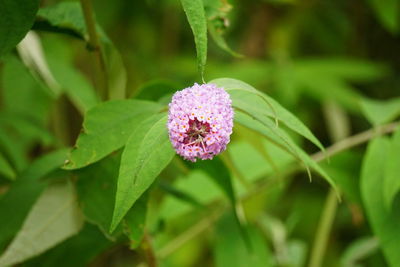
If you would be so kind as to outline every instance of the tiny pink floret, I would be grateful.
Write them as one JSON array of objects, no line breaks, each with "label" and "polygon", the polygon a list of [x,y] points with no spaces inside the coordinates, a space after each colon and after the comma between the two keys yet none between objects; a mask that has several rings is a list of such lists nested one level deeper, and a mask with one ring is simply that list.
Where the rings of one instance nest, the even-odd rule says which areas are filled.
[{"label": "tiny pink floret", "polygon": [[195,162],[197,158],[203,159],[211,159],[216,155],[225,150],[226,146],[229,142],[233,126],[233,114],[232,103],[229,94],[222,88],[220,88],[213,84],[206,84],[198,85],[196,82],[192,87],[186,88],[175,93],[169,106],[168,128],[170,140],[177,153],[186,159]]}]

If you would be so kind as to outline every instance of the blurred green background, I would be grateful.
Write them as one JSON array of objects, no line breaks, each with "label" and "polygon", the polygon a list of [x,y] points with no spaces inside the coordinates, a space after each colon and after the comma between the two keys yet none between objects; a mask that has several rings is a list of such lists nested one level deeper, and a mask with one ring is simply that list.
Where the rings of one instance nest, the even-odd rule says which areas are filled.
[{"label": "blurred green background", "polygon": [[[206,81],[222,77],[239,79],[268,94],[301,119],[326,147],[344,138],[395,119],[400,113],[400,1],[396,0],[204,0],[209,26],[217,32],[208,39],[208,57],[204,76]],[[318,224],[329,188],[327,183],[315,176],[310,184],[306,172],[300,171],[293,158],[244,127],[235,126],[232,141],[222,159],[232,176],[236,191],[242,201],[241,211],[249,222],[248,231],[253,253],[247,250],[222,192],[209,178],[206,170],[188,168],[177,158],[164,170],[149,197],[146,228],[160,266],[307,266]],[[0,64],[0,160],[8,162],[0,174],[0,199],[11,189],[9,177],[19,177],[36,158],[56,148],[73,146],[80,131],[85,112],[99,102],[99,96],[95,94],[95,79],[92,61],[85,43],[72,32],[54,33],[42,22],[47,12],[42,10],[33,27],[40,39],[48,66],[57,81],[58,86],[36,65],[29,65],[21,52],[21,46],[5,56]],[[96,19],[114,50],[120,53],[115,62],[125,65],[127,86],[125,96],[153,100],[166,104],[172,92],[202,82],[197,67],[193,35],[180,2],[176,0],[116,0],[112,1],[92,0]],[[366,146],[360,146],[339,154],[321,164],[337,183],[344,196],[338,205],[322,266],[387,266],[365,215],[359,188],[360,167]],[[101,228],[87,222],[81,233],[19,266],[146,266],[146,244],[134,250],[129,250],[129,242],[123,238],[104,235]],[[83,203],[90,198],[91,188],[114,186],[109,180],[90,182],[92,176],[117,176],[120,151],[74,174],[78,179],[78,195]],[[309,155],[318,152],[317,148],[297,136],[292,136]],[[67,1],[43,0],[40,7],[45,8]],[[12,235],[0,237],[0,248],[2,252]],[[59,170],[51,175],[55,179],[65,176],[64,170]],[[124,80],[122,66],[120,72],[114,73],[116,80]],[[102,206],[83,204],[84,208],[102,210]],[[85,216],[96,223],[97,217],[89,212]],[[12,204],[3,204],[0,209],[12,209]]]}]

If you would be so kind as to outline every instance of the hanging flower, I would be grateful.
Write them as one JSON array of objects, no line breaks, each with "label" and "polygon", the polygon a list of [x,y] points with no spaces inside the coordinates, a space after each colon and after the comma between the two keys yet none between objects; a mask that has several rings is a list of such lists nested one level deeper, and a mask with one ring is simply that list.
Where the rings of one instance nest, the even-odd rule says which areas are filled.
[{"label": "hanging flower", "polygon": [[177,92],[173,95],[169,108],[168,127],[170,140],[177,153],[186,159],[195,162],[197,158],[203,159],[211,159],[226,149],[226,145],[229,143],[233,125],[233,111],[229,95],[223,88],[219,88],[213,84],[205,84],[199,85],[196,83],[191,87],[187,88]]}]

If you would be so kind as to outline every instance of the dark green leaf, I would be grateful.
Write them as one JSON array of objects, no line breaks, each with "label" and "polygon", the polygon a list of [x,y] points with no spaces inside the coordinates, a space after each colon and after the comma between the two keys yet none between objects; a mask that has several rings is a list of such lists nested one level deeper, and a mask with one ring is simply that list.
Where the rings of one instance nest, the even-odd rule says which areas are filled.
[{"label": "dark green leaf", "polygon": [[0,3],[0,58],[7,53],[19,43],[30,29],[34,22],[36,14],[38,10],[40,1],[38,0],[1,0]]},{"label": "dark green leaf", "polygon": [[109,156],[94,164],[75,172],[79,179],[77,183],[77,188],[78,198],[85,216],[88,221],[97,225],[103,233],[107,233],[110,226],[114,206],[118,175],[121,153],[119,150],[116,154]]}]

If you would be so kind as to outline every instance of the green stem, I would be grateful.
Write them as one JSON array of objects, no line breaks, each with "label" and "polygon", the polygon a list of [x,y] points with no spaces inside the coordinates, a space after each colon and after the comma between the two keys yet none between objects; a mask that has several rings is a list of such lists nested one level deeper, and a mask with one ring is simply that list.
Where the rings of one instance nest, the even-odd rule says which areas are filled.
[{"label": "green stem", "polygon": [[[335,218],[338,205],[337,192],[331,187],[327,196],[323,211],[318,226],[310,258],[309,267],[319,267],[322,265],[333,223]],[[346,113],[339,105],[332,101],[328,101],[324,104],[323,108],[325,119],[327,123],[328,132],[332,141],[337,142],[346,138],[350,133],[350,123]]]},{"label": "green stem", "polygon": [[332,226],[335,217],[338,204],[337,195],[334,189],[331,188],[326,199],[325,203],[319,224],[314,243],[311,253],[310,261],[308,267],[319,267],[321,266],[326,249]]},{"label": "green stem", "polygon": [[80,0],[81,5],[83,12],[86,26],[89,37],[88,42],[88,47],[89,51],[91,51],[93,59],[93,63],[95,71],[95,81],[99,94],[102,99],[106,99],[108,94],[107,73],[104,59],[98,35],[96,30],[96,26],[91,0]]}]

